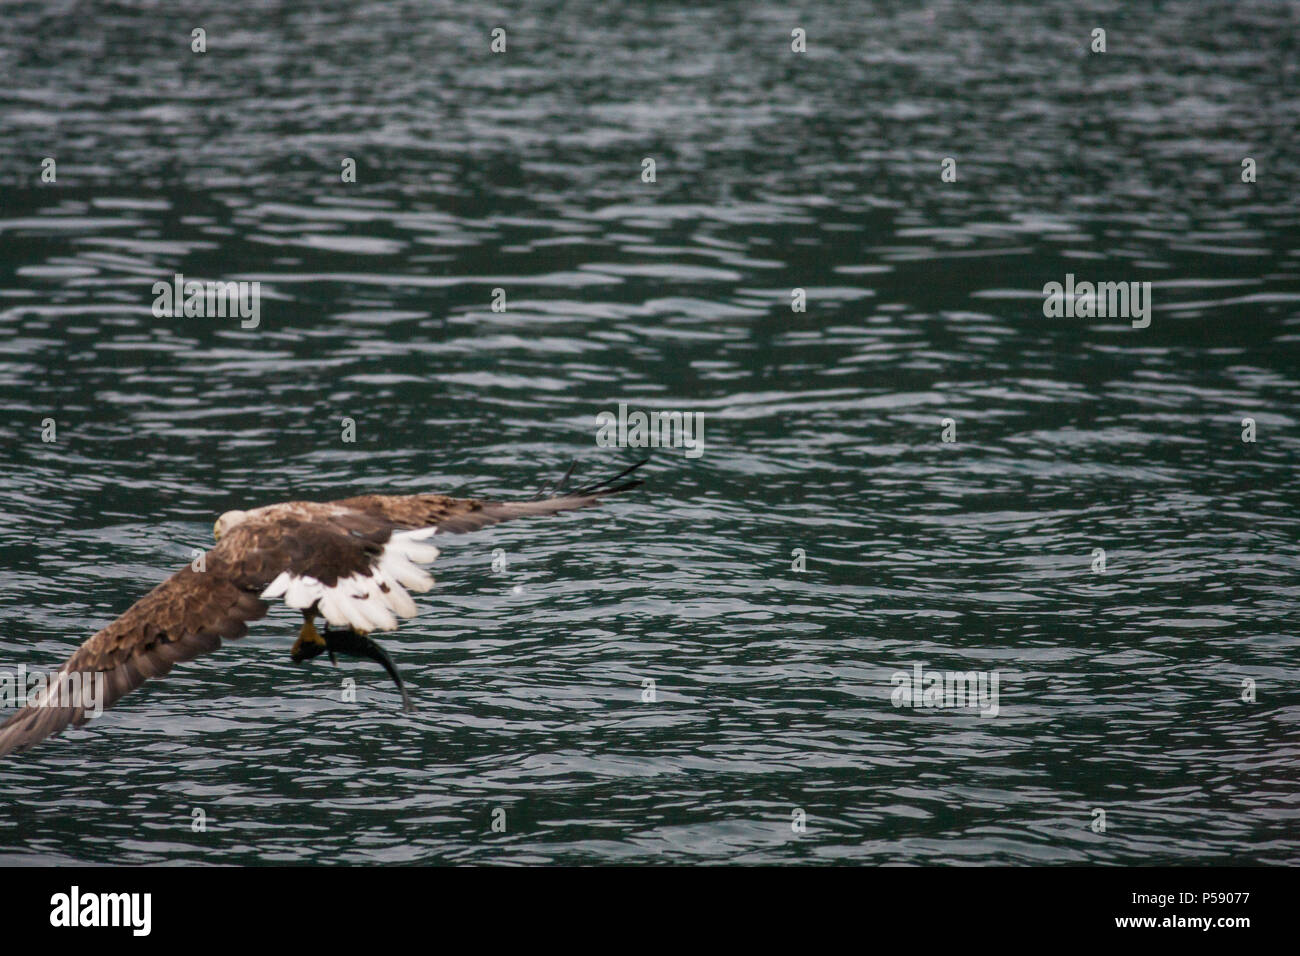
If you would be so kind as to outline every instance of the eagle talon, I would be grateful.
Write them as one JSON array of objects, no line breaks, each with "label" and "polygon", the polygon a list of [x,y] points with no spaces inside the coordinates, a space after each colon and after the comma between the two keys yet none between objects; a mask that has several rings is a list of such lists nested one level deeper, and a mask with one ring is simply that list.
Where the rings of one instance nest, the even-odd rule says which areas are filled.
[{"label": "eagle talon", "polygon": [[327,645],[325,640],[314,627],[314,617],[304,611],[304,622],[297,640],[291,649],[291,660],[297,664],[315,657],[327,649]]},{"label": "eagle talon", "polygon": [[[401,495],[368,494],[332,502],[293,501],[222,513],[212,529],[217,545],[209,551],[207,573],[199,574],[193,566],[182,568],[81,645],[59,672],[60,704],[37,698],[0,721],[0,757],[25,750],[87,717],[90,701],[73,678],[94,676],[108,680],[107,700],[95,693],[96,712],[149,679],[165,675],[173,665],[220,648],[223,638],[246,634],[246,624],[263,616],[275,598],[302,612],[304,623],[290,656],[299,663],[325,653],[358,656],[380,663],[398,686],[407,710],[412,706],[397,670],[388,654],[366,635],[344,631],[321,636],[313,625],[323,601],[337,622],[357,622],[365,629],[394,630],[398,617],[411,618],[419,611],[407,590],[424,593],[434,585],[424,566],[434,562],[439,550],[427,541],[432,535],[461,533],[517,518],[555,514],[585,508],[643,484],[633,473],[647,462],[645,458],[608,478],[568,490],[572,465],[558,482],[529,501],[483,501],[430,493]],[[64,702],[64,689],[76,696]]]}]

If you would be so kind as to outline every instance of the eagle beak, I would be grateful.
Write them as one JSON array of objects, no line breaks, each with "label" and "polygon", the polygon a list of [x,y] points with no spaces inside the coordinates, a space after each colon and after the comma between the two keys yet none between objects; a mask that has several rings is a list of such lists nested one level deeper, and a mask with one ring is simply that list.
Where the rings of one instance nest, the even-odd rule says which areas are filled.
[{"label": "eagle beak", "polygon": [[213,529],[214,541],[219,542],[221,535],[220,522],[219,520],[214,523]]}]

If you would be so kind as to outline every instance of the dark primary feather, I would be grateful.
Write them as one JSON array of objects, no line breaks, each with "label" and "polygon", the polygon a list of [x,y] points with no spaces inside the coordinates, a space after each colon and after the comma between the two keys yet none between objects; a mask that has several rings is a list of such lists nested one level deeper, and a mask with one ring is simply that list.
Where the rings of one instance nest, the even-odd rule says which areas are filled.
[{"label": "dark primary feather", "polygon": [[[374,566],[393,531],[435,526],[442,533],[465,532],[518,517],[552,514],[594,505],[604,496],[641,485],[641,480],[616,483],[644,464],[644,460],[610,478],[555,497],[514,502],[487,502],[435,494],[395,496],[367,495],[321,505],[302,501],[274,507],[266,514],[237,525],[204,555],[204,571],[188,566],[169,577],[87,641],[61,667],[53,687],[73,673],[104,674],[104,709],[150,678],[164,676],[173,665],[219,648],[223,639],[236,639],[247,633],[247,623],[264,617],[270,606],[258,596],[282,571],[313,577],[327,585]],[[70,725],[82,725],[88,719],[84,700],[71,699],[68,706],[26,705],[0,725],[0,756],[25,749]],[[551,491],[561,489],[573,471],[572,466]]]},{"label": "dark primary feather", "polygon": [[[397,528],[406,530],[434,526],[441,533],[463,533],[517,517],[545,515],[591,506],[597,503],[601,497],[640,486],[643,482],[638,479],[619,485],[613,484],[645,464],[649,459],[644,459],[614,476],[573,491],[554,497],[513,502],[485,502],[475,499],[458,499],[436,494],[395,496],[369,495],[336,501],[332,504],[367,514],[380,516]],[[571,467],[552,491],[562,486],[572,472]]]},{"label": "dark primary feather", "polygon": [[[163,676],[176,664],[220,647],[222,638],[239,638],[247,632],[247,622],[264,617],[269,606],[253,592],[242,588],[228,575],[216,548],[207,554],[208,570],[200,573],[189,566],[167,579],[112,623],[84,643],[59,670],[54,687],[71,673],[104,674],[101,706],[105,709],[149,678]],[[0,726],[0,756],[16,750],[21,751],[70,724],[81,725],[87,718],[85,700],[72,698],[67,706],[46,706],[29,703]]]}]

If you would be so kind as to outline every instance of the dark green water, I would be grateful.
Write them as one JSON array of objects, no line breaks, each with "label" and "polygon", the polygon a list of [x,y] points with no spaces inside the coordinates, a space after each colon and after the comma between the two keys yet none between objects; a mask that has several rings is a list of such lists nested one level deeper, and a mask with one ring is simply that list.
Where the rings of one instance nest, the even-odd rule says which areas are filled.
[{"label": "dark green water", "polygon": [[[18,2],[0,7],[0,668],[49,668],[211,540],[211,521],[226,508],[387,490],[525,496],[576,458],[585,477],[618,469],[638,452],[596,447],[596,413],[618,407],[703,413],[704,454],[657,449],[643,488],[601,509],[447,538],[422,615],[385,639],[417,703],[408,716],[378,666],[288,661],[298,615],[279,607],[247,637],[134,692],[101,719],[0,764],[0,862],[438,863],[643,862],[1104,863],[1300,862],[1300,477],[1300,235],[1296,7],[1280,3],[842,3],[796,14],[767,3],[546,3],[484,9],[448,3],[239,4],[220,13],[179,4]],[[174,275],[262,282],[261,321],[153,317],[151,286]],[[1079,279],[1152,282],[1152,322],[1043,316],[1043,284]],[[891,676],[915,667],[998,673],[999,712],[894,707]],[[488,52],[494,26],[507,28],[507,53]],[[807,29],[808,53],[790,52],[791,28]],[[1088,52],[1093,28],[1107,29],[1107,53]],[[342,677],[358,679],[358,703],[341,701]],[[340,182],[342,158],[357,159],[357,183]],[[209,52],[190,52],[190,30],[202,26]],[[42,158],[57,159],[57,182],[41,183]],[[957,182],[940,181],[942,158],[956,158]],[[1258,182],[1241,183],[1242,158],[1256,160]],[[807,290],[807,312],[790,311],[793,288]]]}]

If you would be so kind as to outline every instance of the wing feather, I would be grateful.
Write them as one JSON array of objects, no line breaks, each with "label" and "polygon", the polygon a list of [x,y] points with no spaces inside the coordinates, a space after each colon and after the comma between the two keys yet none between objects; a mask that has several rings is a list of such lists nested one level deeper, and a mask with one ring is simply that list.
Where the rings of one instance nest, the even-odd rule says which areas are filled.
[{"label": "wing feather", "polygon": [[[0,725],[0,756],[25,749],[71,725],[85,723],[88,708],[108,707],[149,679],[164,676],[176,664],[220,648],[223,639],[236,639],[247,633],[247,623],[265,616],[269,606],[261,597],[282,597],[292,606],[310,607],[315,600],[339,604],[332,609],[358,629],[396,626],[390,609],[407,618],[417,611],[405,588],[425,591],[433,581],[418,565],[437,557],[437,549],[420,541],[435,531],[459,534],[518,517],[546,515],[595,505],[602,497],[640,485],[640,481],[617,482],[642,465],[644,460],[613,477],[573,491],[559,493],[573,468],[551,489],[553,497],[514,502],[493,502],[431,494],[394,496],[368,495],[325,504],[298,502],[261,508],[235,527],[205,556],[204,571],[188,566],[168,578],[74,652],[41,694]],[[86,675],[101,681],[99,691],[88,691],[83,685]],[[365,581],[373,582],[380,592],[366,591]]]},{"label": "wing feather", "polygon": [[[53,676],[44,691],[0,725],[0,756],[27,748],[70,725],[82,725],[96,705],[106,708],[147,680],[165,675],[174,665],[219,648],[223,638],[237,638],[247,633],[247,622],[262,617],[269,606],[237,581],[239,566],[217,548],[206,554],[206,571],[197,571],[190,565],[170,577],[109,625],[85,642]],[[102,683],[95,687],[96,675]]]},{"label": "wing feather", "polygon": [[398,529],[436,528],[440,533],[465,533],[515,518],[546,515],[597,505],[603,497],[639,486],[642,480],[631,480],[621,484],[616,483],[645,464],[648,459],[643,460],[609,478],[563,494],[558,493],[572,471],[572,467],[556,485],[550,498],[512,502],[495,502],[476,499],[460,499],[438,494],[394,495],[366,495],[334,502],[335,506],[382,518]]}]

